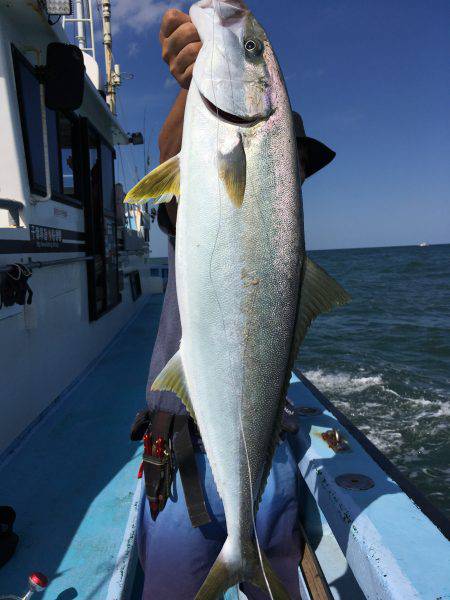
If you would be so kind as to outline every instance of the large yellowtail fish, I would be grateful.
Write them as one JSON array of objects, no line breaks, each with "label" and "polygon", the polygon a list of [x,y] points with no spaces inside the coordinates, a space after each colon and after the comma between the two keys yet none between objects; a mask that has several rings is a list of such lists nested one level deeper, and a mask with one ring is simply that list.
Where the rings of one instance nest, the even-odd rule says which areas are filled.
[{"label": "large yellowtail fish", "polygon": [[181,347],[154,382],[153,388],[177,393],[198,425],[225,512],[228,536],[220,554],[195,599],[204,600],[218,599],[227,589],[245,580],[269,592],[271,599],[282,600],[289,596],[258,545],[254,524],[256,511],[265,487],[280,430],[283,408],[292,366],[309,325],[317,315],[349,300],[347,293],[306,255],[298,158],[291,108],[282,73],[267,35],[241,0],[202,0],[191,7],[190,15],[204,43],[196,62],[185,111],[181,154],[160,165],[129,192],[125,202],[139,202],[161,196],[156,202],[169,201],[175,195],[179,196],[176,248],[176,280],[182,328]]}]

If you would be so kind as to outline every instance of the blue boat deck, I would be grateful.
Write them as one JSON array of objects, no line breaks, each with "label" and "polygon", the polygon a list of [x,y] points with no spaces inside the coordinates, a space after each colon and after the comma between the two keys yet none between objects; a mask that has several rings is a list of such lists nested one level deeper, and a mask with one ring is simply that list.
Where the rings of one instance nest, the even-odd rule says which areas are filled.
[{"label": "blue boat deck", "polygon": [[129,582],[134,521],[133,514],[137,504],[137,473],[140,462],[140,447],[129,440],[129,429],[137,411],[145,407],[145,391],[149,361],[156,336],[162,301],[162,296],[152,296],[150,301],[83,376],[52,406],[42,418],[4,458],[0,467],[1,494],[0,503],[13,505],[17,513],[15,530],[21,538],[15,555],[0,571],[0,593],[18,593],[26,589],[28,573],[35,570],[45,572],[51,583],[41,598],[53,600],[119,598]]}]

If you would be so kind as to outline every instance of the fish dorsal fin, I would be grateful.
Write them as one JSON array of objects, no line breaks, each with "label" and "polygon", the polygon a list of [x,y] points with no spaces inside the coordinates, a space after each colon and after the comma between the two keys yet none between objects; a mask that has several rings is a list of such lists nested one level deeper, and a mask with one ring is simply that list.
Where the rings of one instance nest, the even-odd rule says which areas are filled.
[{"label": "fish dorsal fin", "polygon": [[[180,156],[176,155],[160,165],[148,174],[128,192],[124,200],[125,203],[144,203],[152,198],[158,198],[166,194],[179,195],[180,191]],[[165,201],[171,201],[166,199]]]},{"label": "fish dorsal fin", "polygon": [[175,393],[182,401],[191,416],[195,421],[195,414],[192,405],[186,380],[180,351],[178,351],[169,361],[161,372],[154,381],[151,387],[151,391],[170,391]]},{"label": "fish dorsal fin", "polygon": [[242,206],[244,198],[246,186],[246,169],[247,171],[246,157],[241,137],[240,135],[233,139],[233,144],[230,148],[222,149],[218,154],[218,163],[219,175],[223,182],[228,195],[234,206],[238,208]]},{"label": "fish dorsal fin", "polygon": [[292,369],[297,358],[300,347],[313,320],[321,314],[329,311],[334,307],[345,304],[351,299],[348,293],[323,269],[312,260],[306,257],[303,276],[299,292],[296,321],[286,374],[286,379],[281,393],[276,425],[274,431],[274,436],[268,450],[266,466],[262,475],[260,488],[256,503],[257,508],[265,488],[270,471],[273,457],[279,437],[286,396],[290,382]]},{"label": "fish dorsal fin", "polygon": [[330,276],[327,272],[311,259],[307,257],[306,260],[305,271],[300,296],[300,301],[293,344],[294,362],[298,353],[300,346],[306,335],[307,331],[313,320],[321,314],[328,312],[337,306],[345,304],[351,300],[350,296],[334,278]]}]

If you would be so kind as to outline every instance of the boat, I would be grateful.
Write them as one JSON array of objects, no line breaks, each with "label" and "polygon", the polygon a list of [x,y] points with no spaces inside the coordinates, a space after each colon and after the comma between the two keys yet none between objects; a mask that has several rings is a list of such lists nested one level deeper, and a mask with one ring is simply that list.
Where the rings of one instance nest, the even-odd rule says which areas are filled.
[{"label": "boat", "polygon": [[420,247],[428,247],[431,245],[427,242],[422,242],[417,245]]},{"label": "boat", "polygon": [[[24,598],[31,583],[44,599],[140,600],[143,576],[137,561],[136,536],[138,509],[143,491],[138,475],[143,448],[129,440],[129,425],[143,404],[150,358],[157,331],[167,273],[167,262],[149,256],[147,217],[122,211],[123,188],[114,182],[113,151],[141,138],[123,130],[114,114],[114,80],[110,78],[104,95],[93,50],[87,38],[92,25],[90,2],[75,2],[77,13],[71,13],[71,2],[58,1],[56,9],[41,0],[0,0],[0,103],[2,164],[0,170],[0,245],[2,278],[19,278],[33,290],[32,304],[27,304],[26,286],[22,303],[0,308],[1,417],[0,422],[0,504],[15,507],[14,530],[20,538],[15,553],[0,569],[0,598]],[[286,436],[302,477],[300,497],[303,552],[299,568],[299,589],[302,600],[433,599],[450,597],[450,523],[300,371],[294,371],[288,392],[289,406],[299,428]],[[81,107],[55,117],[50,109],[42,110],[45,101],[37,77],[50,44],[68,44],[68,32],[53,11],[65,11],[65,25],[74,25],[81,49],[86,70]],[[57,126],[61,143],[59,161],[35,161],[35,147],[51,149],[42,132]],[[84,154],[81,198],[71,155],[68,131],[79,141],[78,152]],[[53,164],[59,165],[59,192],[54,194],[49,175]],[[103,170],[95,185],[92,173],[96,164]],[[237,600],[236,590],[228,590],[225,600]],[[38,119],[28,120],[28,101]],[[132,220],[144,224],[131,229]],[[110,9],[108,0],[103,0],[103,9]]]}]

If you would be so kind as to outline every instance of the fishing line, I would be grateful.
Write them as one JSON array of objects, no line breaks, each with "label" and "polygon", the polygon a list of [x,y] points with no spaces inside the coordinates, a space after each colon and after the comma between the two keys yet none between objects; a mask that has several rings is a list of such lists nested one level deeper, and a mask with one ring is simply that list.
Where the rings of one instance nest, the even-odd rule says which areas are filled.
[{"label": "fishing line", "polygon": [[[242,412],[244,392],[245,368],[245,361],[243,361],[241,400],[239,408],[239,416],[240,430],[244,448],[246,459],[249,482],[248,482],[250,494],[251,506],[251,514],[253,530],[261,569],[270,599],[274,600],[272,592],[264,567],[259,539],[256,526],[255,511],[255,507],[250,459],[248,449],[243,423],[243,417]],[[219,151],[219,128],[220,126],[218,105],[214,86],[213,71],[213,63],[215,44],[215,18],[213,18],[213,49],[211,59],[211,77],[214,100],[214,105],[217,111],[217,156]],[[232,97],[233,110],[236,112],[236,106],[234,97],[233,82],[228,51],[226,44],[224,44],[225,56],[228,72]],[[222,14],[220,4],[217,0],[213,0],[213,9],[216,14],[216,5],[218,8],[219,17],[222,18]],[[217,176],[220,205],[220,211],[222,207],[222,199],[220,191],[220,179],[218,169]],[[253,315],[253,309],[256,293],[255,289],[250,315]],[[244,336],[244,354],[247,347],[247,335]],[[239,596],[239,582],[236,586]],[[211,256],[210,267],[210,275],[211,271],[212,257]],[[216,242],[218,237],[218,232],[217,234]]]},{"label": "fishing line", "polygon": [[[219,221],[213,248],[210,258],[209,271],[209,275],[211,283],[217,302],[221,316],[227,350],[230,372],[232,372],[232,364],[224,315],[220,301],[212,276],[212,261],[217,247],[222,218],[222,198],[219,173],[217,168],[217,186],[219,201]],[[215,81],[213,77],[213,68],[215,48],[215,27],[216,5],[216,1],[213,0],[213,20],[212,43],[212,48],[210,66],[210,74],[212,86],[212,90],[214,99],[214,105],[216,109],[216,119],[217,123],[216,136],[216,160],[217,160],[219,149],[219,143],[220,125],[219,112],[215,88]],[[239,597],[239,582],[235,585],[238,597]]]}]

